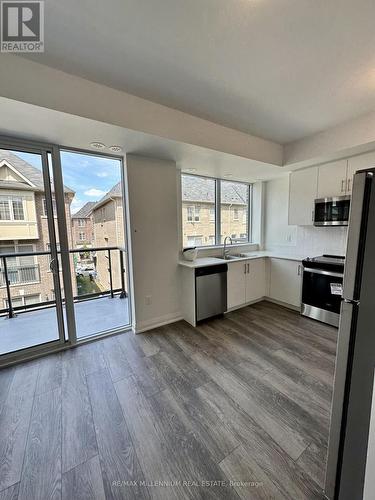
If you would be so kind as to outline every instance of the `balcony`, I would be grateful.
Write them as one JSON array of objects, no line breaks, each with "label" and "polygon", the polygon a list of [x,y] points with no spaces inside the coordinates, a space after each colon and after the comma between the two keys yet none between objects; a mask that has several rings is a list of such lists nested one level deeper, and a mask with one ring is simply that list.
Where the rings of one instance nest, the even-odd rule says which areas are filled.
[{"label": "balcony", "polygon": [[[0,354],[3,354],[57,340],[59,336],[57,319],[51,256],[51,252],[0,254]],[[81,249],[71,249],[71,275],[73,287],[75,319],[77,338],[80,339],[121,328],[126,328],[129,324],[129,304],[126,287],[124,249],[117,247]],[[28,266],[14,266],[15,257],[25,257],[33,256],[36,264]],[[64,289],[62,292],[62,302],[65,325],[65,334],[67,337],[66,326]],[[59,268],[60,281],[62,284],[62,274]]]}]

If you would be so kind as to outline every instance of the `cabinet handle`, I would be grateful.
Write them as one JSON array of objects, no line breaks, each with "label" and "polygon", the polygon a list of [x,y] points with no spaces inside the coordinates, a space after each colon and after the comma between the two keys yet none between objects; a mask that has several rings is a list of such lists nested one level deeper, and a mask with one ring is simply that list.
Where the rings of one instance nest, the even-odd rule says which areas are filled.
[{"label": "cabinet handle", "polygon": [[343,180],[342,178],[341,185],[341,193],[345,192],[344,191],[344,184],[346,183],[344,178]]},{"label": "cabinet handle", "polygon": [[298,265],[298,276],[302,275],[301,274],[301,265]]},{"label": "cabinet handle", "polygon": [[250,266],[249,268],[250,264],[248,262],[247,267],[247,271],[248,275],[250,271]]},{"label": "cabinet handle", "polygon": [[244,274],[246,274],[246,262],[244,265]]},{"label": "cabinet handle", "polygon": [[312,222],[314,222],[314,209],[312,209]]},{"label": "cabinet handle", "polygon": [[347,191],[350,192],[351,190],[351,184],[352,180],[350,177],[348,180],[348,184]]}]

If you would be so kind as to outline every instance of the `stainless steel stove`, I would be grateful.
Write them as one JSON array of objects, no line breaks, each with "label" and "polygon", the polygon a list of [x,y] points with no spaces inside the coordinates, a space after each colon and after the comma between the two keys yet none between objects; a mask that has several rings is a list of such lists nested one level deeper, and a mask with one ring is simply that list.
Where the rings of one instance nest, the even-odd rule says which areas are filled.
[{"label": "stainless steel stove", "polygon": [[345,258],[344,256],[330,255],[325,254],[314,258],[307,258],[302,261],[303,267],[303,276],[302,295],[301,314],[309,317],[332,325],[338,327],[339,323],[343,281]]}]

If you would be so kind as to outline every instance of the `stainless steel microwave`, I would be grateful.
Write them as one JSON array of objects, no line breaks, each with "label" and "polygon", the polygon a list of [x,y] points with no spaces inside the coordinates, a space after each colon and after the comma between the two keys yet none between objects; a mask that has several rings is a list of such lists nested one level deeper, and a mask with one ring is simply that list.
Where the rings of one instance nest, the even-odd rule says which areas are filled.
[{"label": "stainless steel microwave", "polygon": [[349,220],[350,202],[351,196],[340,196],[338,197],[316,199],[314,203],[314,226],[347,226]]}]

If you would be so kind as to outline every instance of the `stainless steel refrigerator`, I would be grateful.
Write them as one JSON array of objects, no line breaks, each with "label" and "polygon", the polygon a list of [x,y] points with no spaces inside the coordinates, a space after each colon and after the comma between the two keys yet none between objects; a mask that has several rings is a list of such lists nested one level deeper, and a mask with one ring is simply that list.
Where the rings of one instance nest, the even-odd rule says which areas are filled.
[{"label": "stainless steel refrigerator", "polygon": [[325,487],[326,498],[344,500],[362,500],[365,473],[374,378],[375,358],[375,168],[358,172],[354,177],[350,215],[346,258],[337,351],[332,408]]}]

